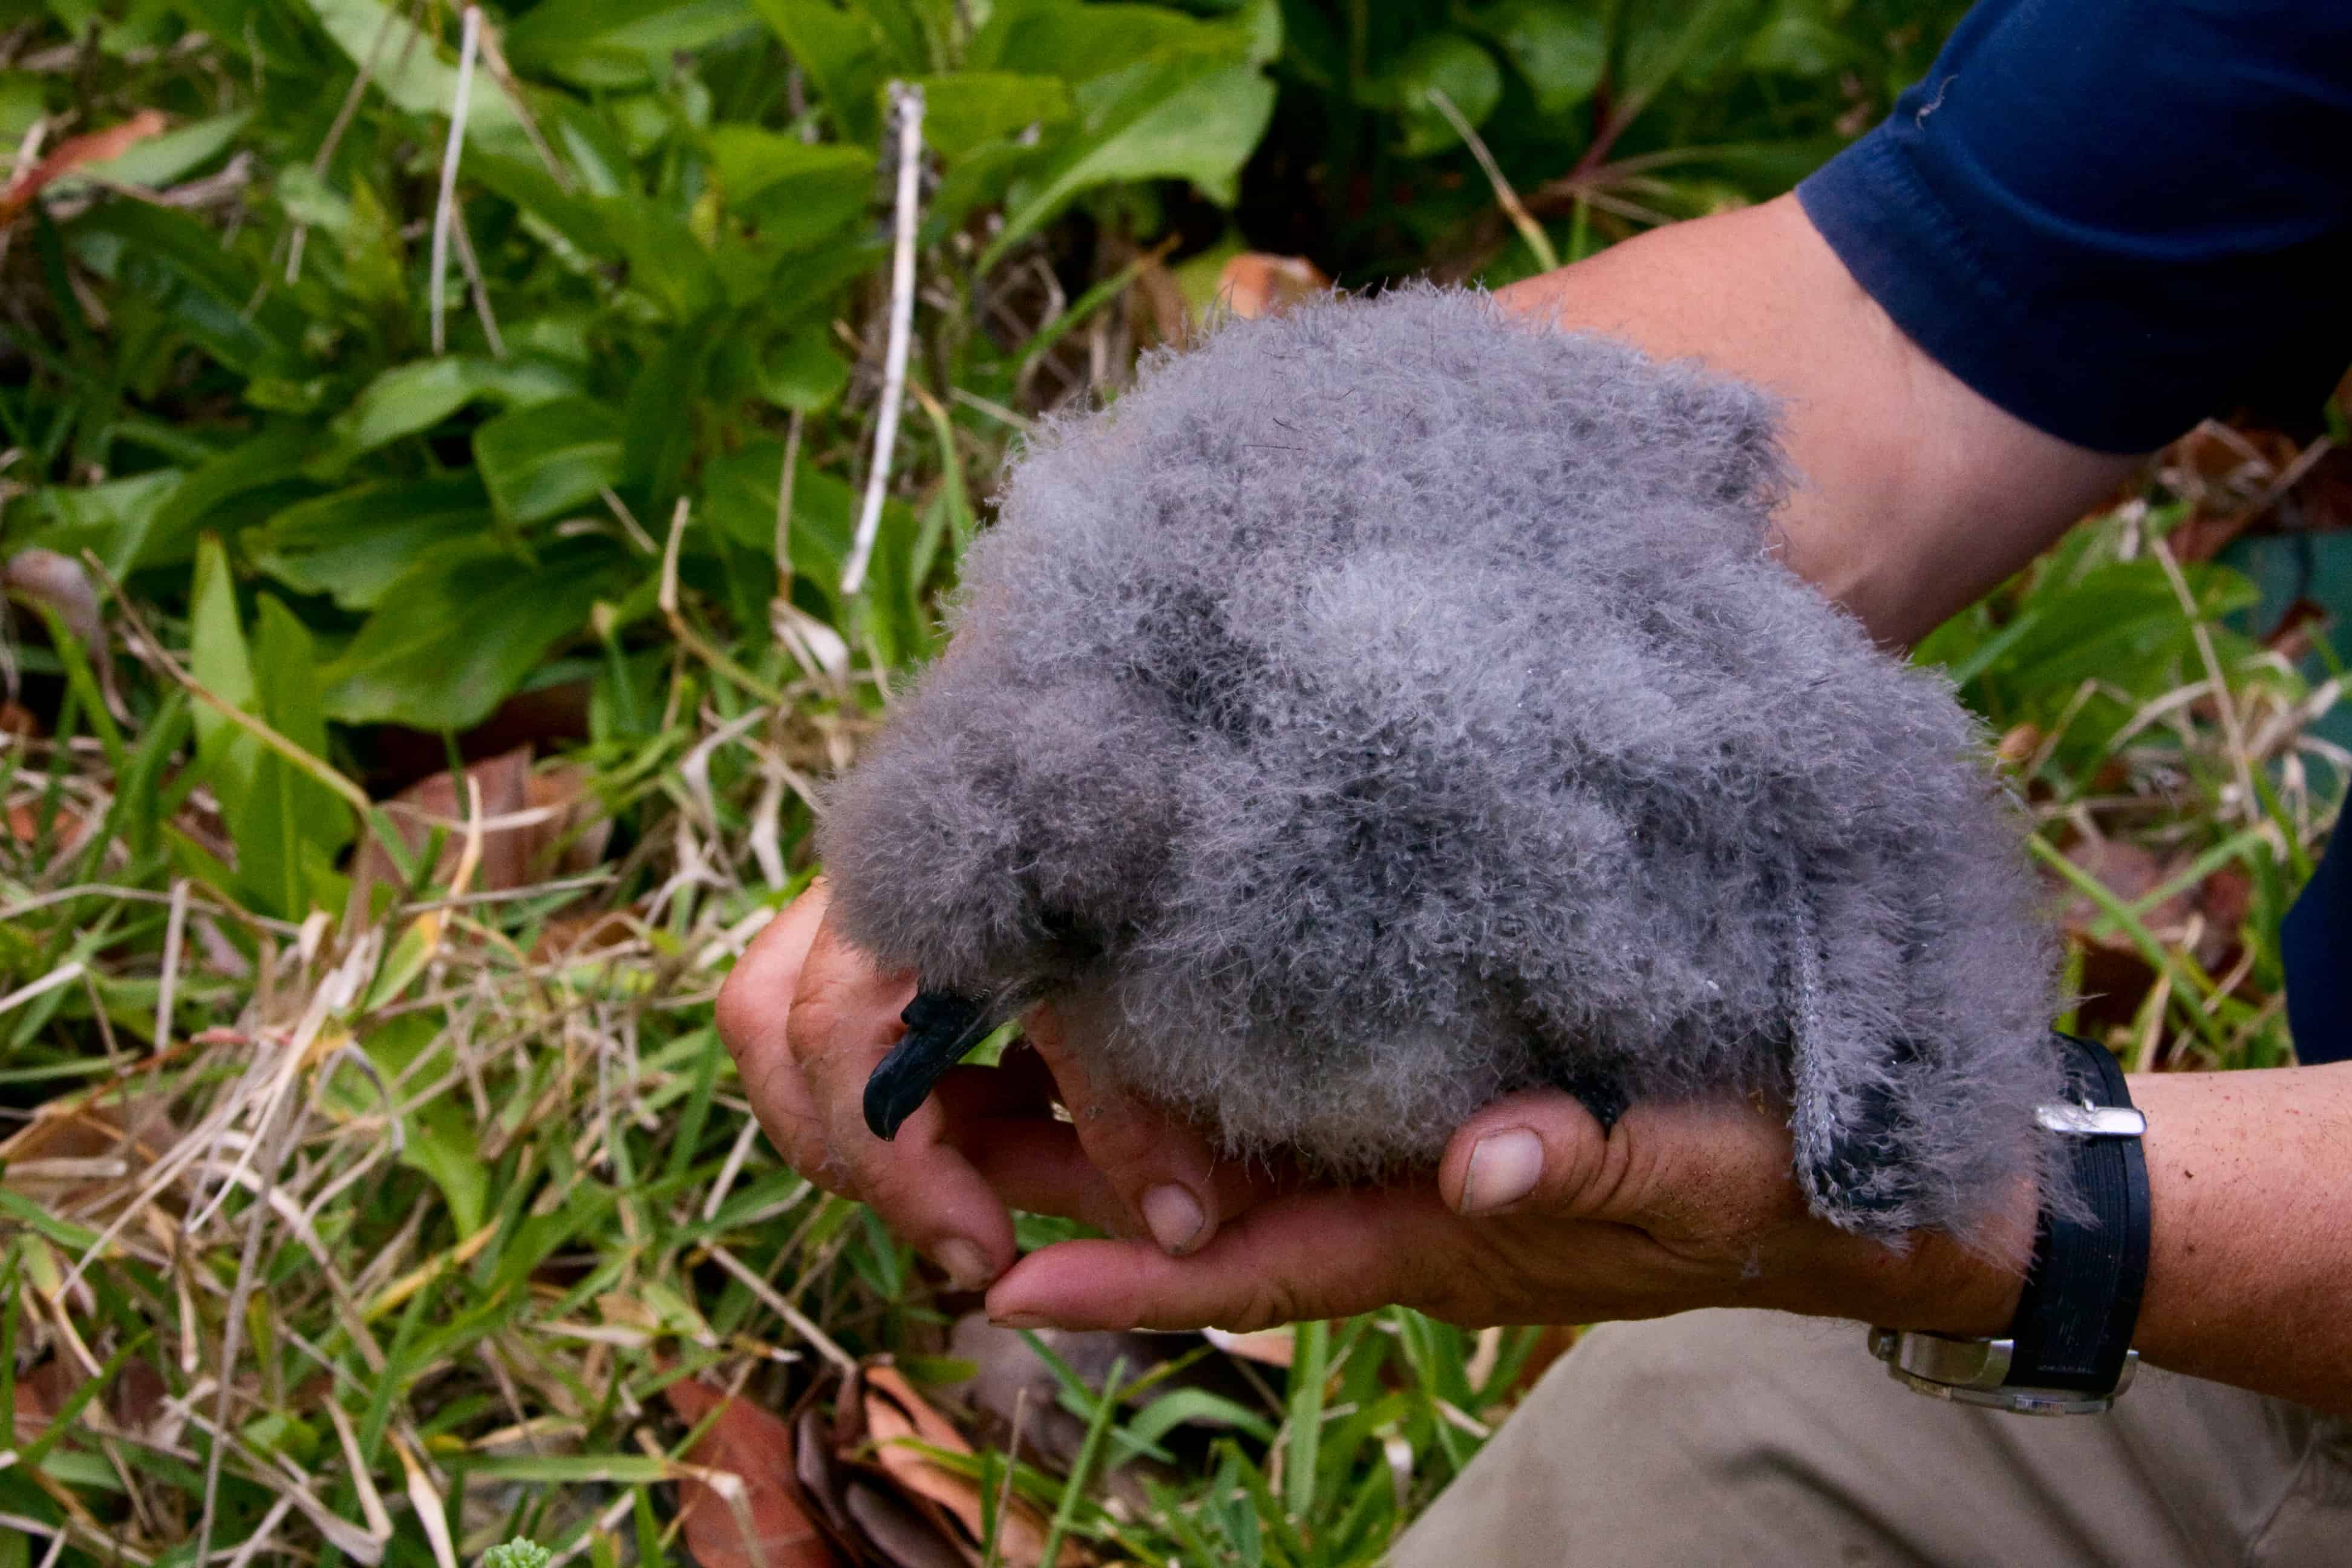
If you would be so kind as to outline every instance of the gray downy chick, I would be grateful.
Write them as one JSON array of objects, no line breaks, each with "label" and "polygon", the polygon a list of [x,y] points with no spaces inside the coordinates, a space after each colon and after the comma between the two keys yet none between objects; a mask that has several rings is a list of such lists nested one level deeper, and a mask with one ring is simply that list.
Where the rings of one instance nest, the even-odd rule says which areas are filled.
[{"label": "gray downy chick", "polygon": [[922,982],[908,1036],[868,1091],[868,1118],[885,1136],[996,1022],[1043,998],[1073,1015],[1095,1071],[1200,1122],[1230,1154],[1284,1153],[1344,1180],[1434,1161],[1461,1120],[1503,1093],[1544,1084],[1574,1090],[1607,1122],[1632,1099],[1759,1091],[1789,1109],[1798,1177],[1816,1214],[1873,1236],[1929,1226],[1964,1235],[2052,1163],[2032,1113],[2062,1082],[2053,1036],[2054,950],[2022,852],[2023,820],[1945,680],[1895,658],[1774,556],[1768,521],[1786,483],[1770,402],[1754,388],[1503,314],[1484,294],[1417,287],[1223,326],[1192,353],[1155,357],[1115,405],[1048,422],[1010,469],[999,521],[970,553],[955,640],[835,795],[819,841],[846,936]]}]

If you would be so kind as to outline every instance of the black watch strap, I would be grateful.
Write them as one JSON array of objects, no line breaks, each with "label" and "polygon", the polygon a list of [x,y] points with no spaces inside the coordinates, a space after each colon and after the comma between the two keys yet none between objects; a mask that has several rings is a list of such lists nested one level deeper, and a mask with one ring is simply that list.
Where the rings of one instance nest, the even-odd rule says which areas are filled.
[{"label": "black watch strap", "polygon": [[2133,1110],[2122,1067],[2110,1051],[2091,1042],[2062,1034],[2067,1047],[2067,1105],[2042,1109],[2042,1124],[2063,1136],[2065,1162],[2084,1217],[2067,1217],[2045,1204],[2038,1219],[2033,1253],[2011,1330],[2012,1357],[2005,1385],[2098,1394],[2113,1394],[2121,1381],[2140,1309],[2150,1248],[2149,1188],[2141,1138],[2145,1121]]},{"label": "black watch strap", "polygon": [[2130,1346],[2141,1303],[2150,1247],[2150,1200],[2142,1140],[2146,1120],[2131,1106],[2124,1074],[2112,1054],[2089,1041],[2056,1033],[2065,1056],[2065,1099],[2036,1109],[2037,1121],[2061,1139],[2062,1161],[2054,1180],[2070,1184],[2076,1202],[2041,1210],[2027,1276],[2008,1338],[1968,1339],[1918,1331],[1871,1330],[1870,1347],[1896,1380],[1924,1394],[2014,1413],[2050,1415],[2093,1414],[2107,1409],[2130,1382],[2137,1360]]}]

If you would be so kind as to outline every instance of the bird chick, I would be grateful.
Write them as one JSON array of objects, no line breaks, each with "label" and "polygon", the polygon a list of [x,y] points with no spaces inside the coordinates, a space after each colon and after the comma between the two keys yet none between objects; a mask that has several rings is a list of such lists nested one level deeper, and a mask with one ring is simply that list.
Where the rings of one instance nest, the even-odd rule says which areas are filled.
[{"label": "bird chick", "polygon": [[835,795],[820,840],[845,936],[922,983],[907,1037],[868,1090],[868,1119],[887,1137],[945,1069],[1005,1016],[1052,999],[1102,1079],[1194,1119],[1231,1154],[1286,1154],[1341,1179],[1433,1162],[1463,1119],[1500,1094],[1547,1084],[1577,1091],[1606,1121],[1628,1100],[1740,1090],[1788,1108],[1798,1177],[1816,1214],[1881,1237],[1927,1226],[1966,1235],[2051,1163],[2032,1108],[2057,1092],[2053,944],[2022,852],[2023,820],[1945,679],[1895,658],[1776,558],[1769,520],[1787,484],[1771,401],[1752,387],[1504,313],[1484,294],[1420,286],[1221,326],[1191,353],[1156,355],[1114,405],[1046,422],[1009,471],[999,521],[968,556],[954,641]]}]

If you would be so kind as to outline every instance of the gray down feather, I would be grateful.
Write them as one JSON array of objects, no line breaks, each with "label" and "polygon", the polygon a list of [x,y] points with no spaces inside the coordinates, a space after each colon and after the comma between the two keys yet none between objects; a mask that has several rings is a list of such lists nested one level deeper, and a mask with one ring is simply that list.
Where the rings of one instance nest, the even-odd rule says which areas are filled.
[{"label": "gray down feather", "polygon": [[1505,1091],[1551,1084],[1607,1100],[1759,1090],[1790,1109],[1799,1176],[1817,1214],[1874,1236],[1929,1226],[1969,1236],[1998,1199],[2050,1168],[2031,1110],[2057,1089],[2053,944],[2022,852],[2022,817],[1945,681],[1896,659],[1774,557],[1768,519],[1785,488],[1770,401],[1750,387],[1504,315],[1484,294],[1417,287],[1221,327],[1193,352],[1156,357],[1112,407],[1049,422],[1010,469],[999,521],[971,552],[955,640],[836,794],[820,841],[847,936],[934,988],[1053,994],[1087,1026],[1099,1072],[1199,1121],[1234,1154],[1288,1153],[1346,1178],[1433,1161],[1463,1118]]}]

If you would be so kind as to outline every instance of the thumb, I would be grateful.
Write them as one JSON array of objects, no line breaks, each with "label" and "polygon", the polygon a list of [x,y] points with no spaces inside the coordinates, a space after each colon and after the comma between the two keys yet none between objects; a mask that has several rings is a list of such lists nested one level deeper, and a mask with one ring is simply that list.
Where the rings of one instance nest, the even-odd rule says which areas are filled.
[{"label": "thumb", "polygon": [[1507,1097],[1475,1114],[1454,1133],[1438,1172],[1439,1189],[1448,1205],[1465,1216],[1486,1216],[1533,1206],[1576,1215],[1597,1215],[1621,1185],[1630,1141],[1606,1133],[1588,1109],[1571,1095],[1555,1090],[1530,1090]]},{"label": "thumb", "polygon": [[1580,1101],[1563,1091],[1538,1090],[1513,1095],[1482,1110],[1456,1130],[1439,1169],[1440,1193],[1458,1214],[1485,1216],[1528,1208],[1648,1228],[1760,1217],[1786,1210],[1795,1202],[1786,1118],[1758,1097],[1637,1101],[1607,1132]]}]

